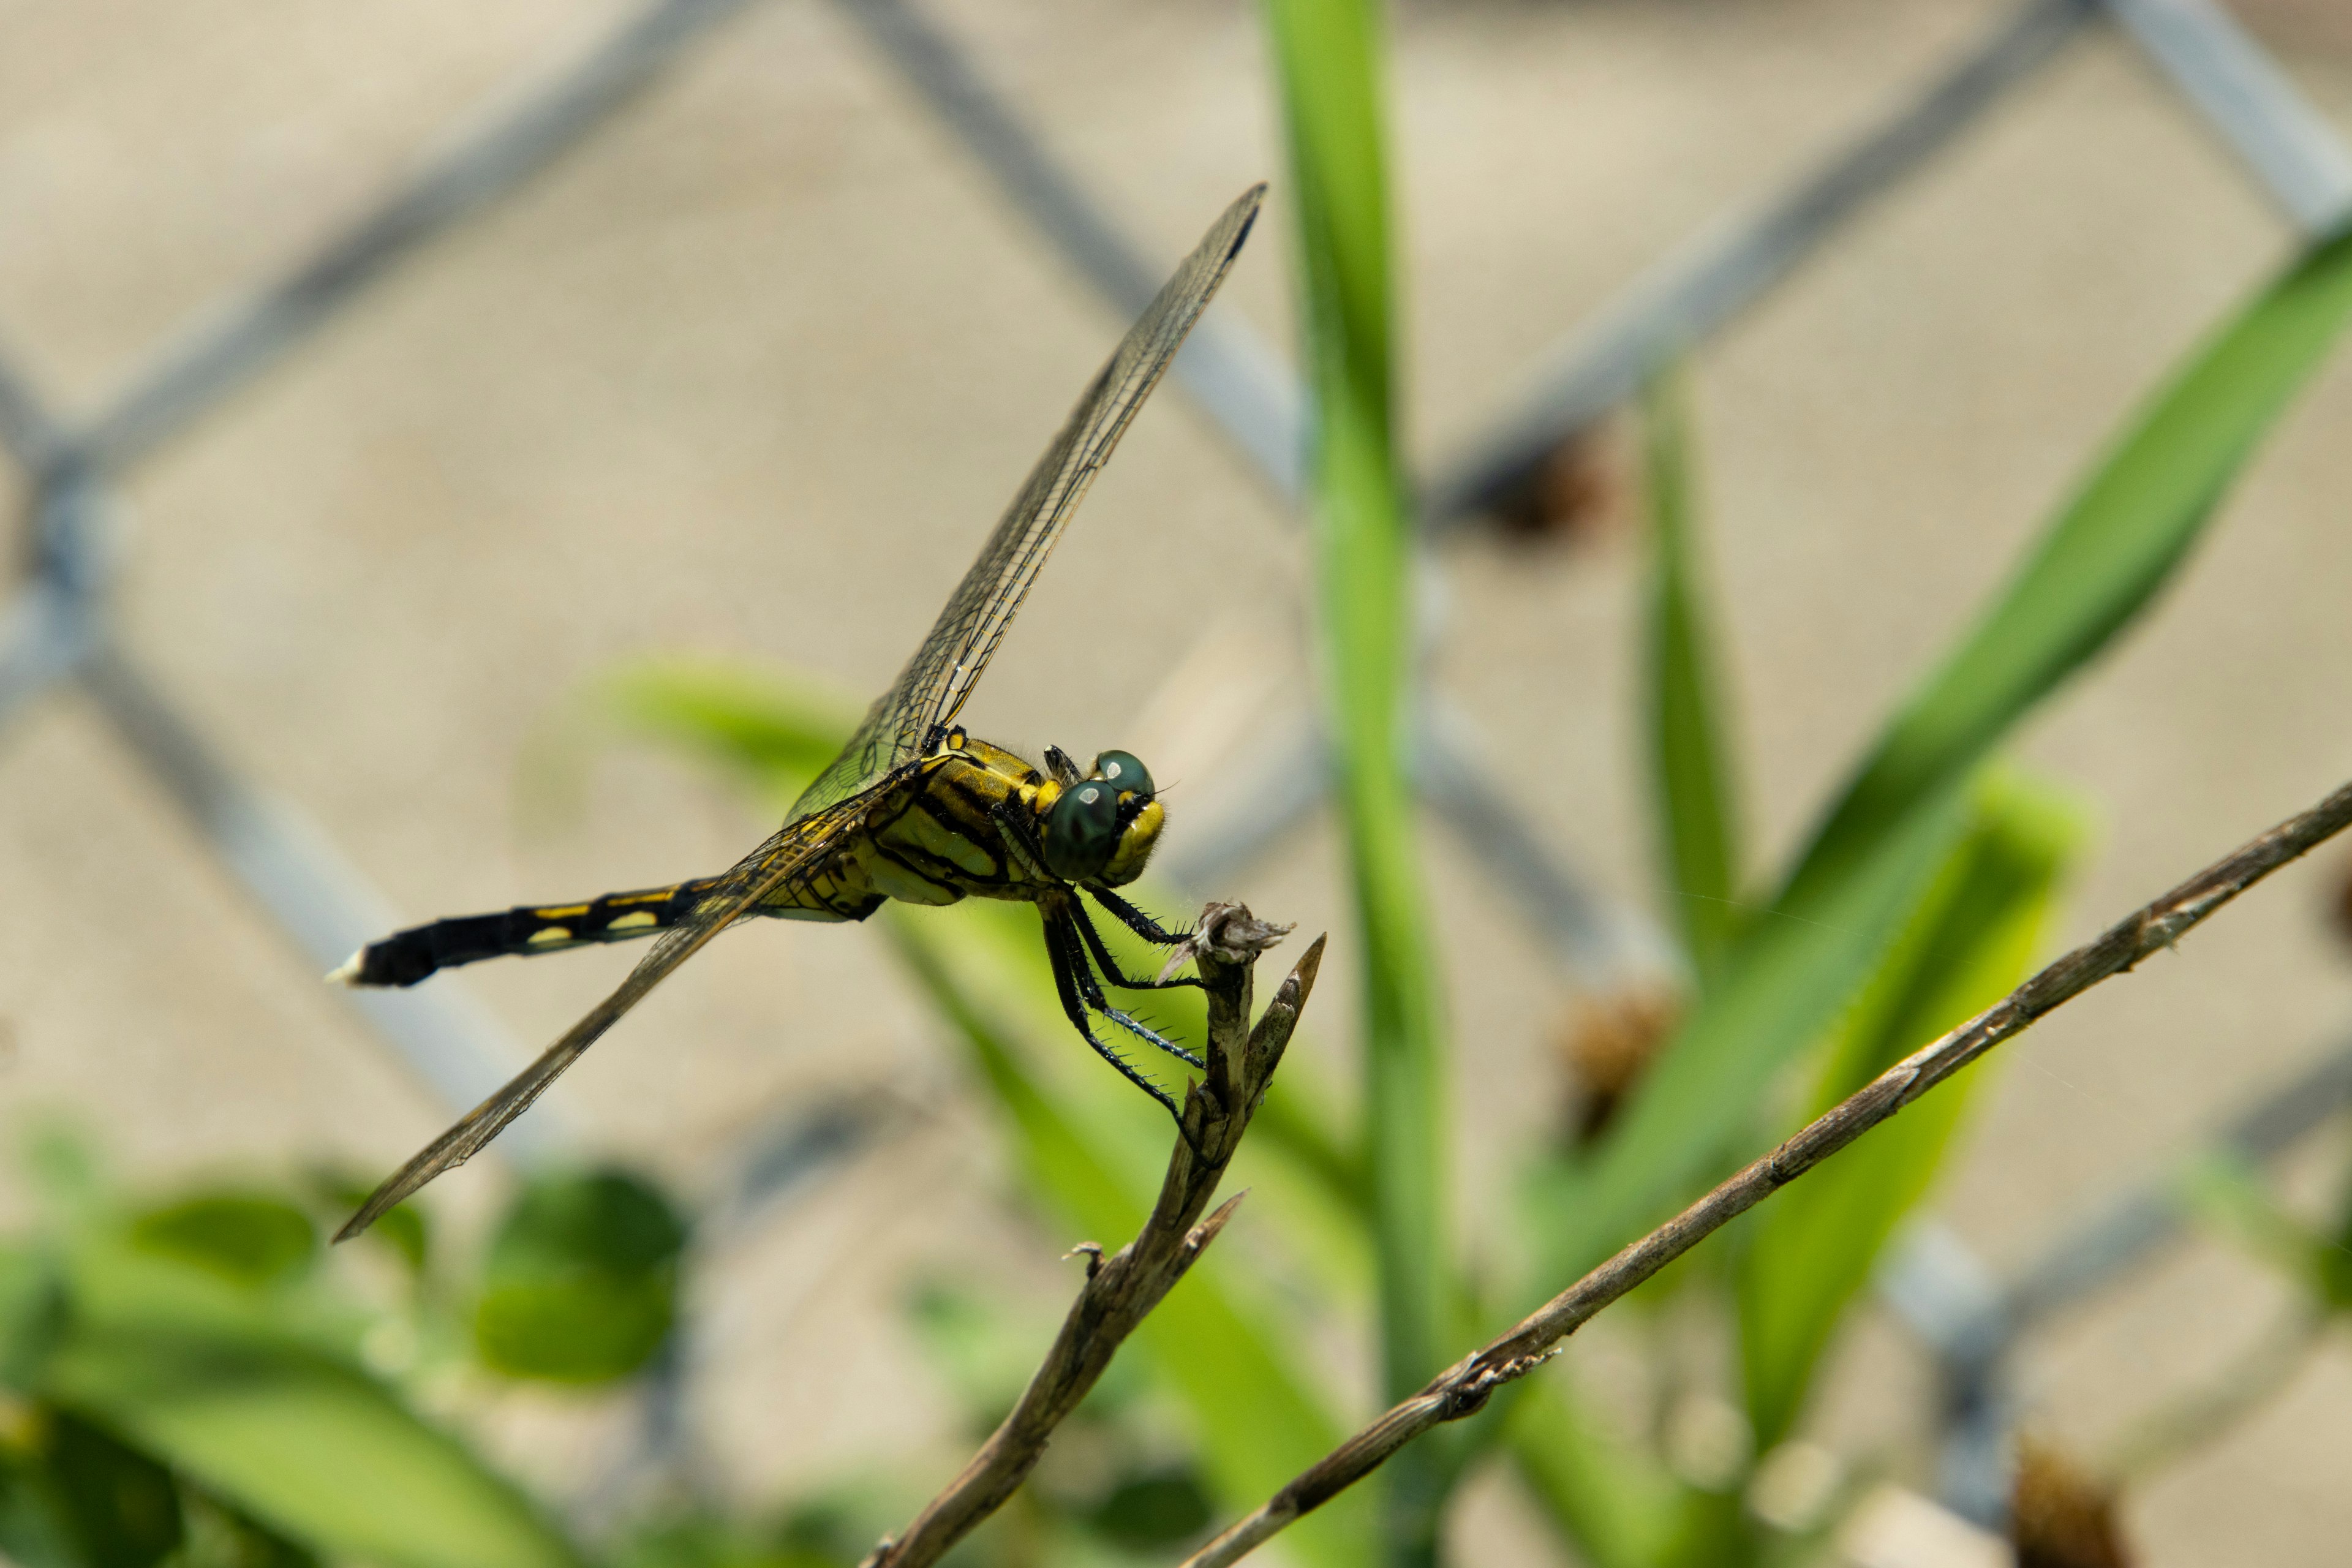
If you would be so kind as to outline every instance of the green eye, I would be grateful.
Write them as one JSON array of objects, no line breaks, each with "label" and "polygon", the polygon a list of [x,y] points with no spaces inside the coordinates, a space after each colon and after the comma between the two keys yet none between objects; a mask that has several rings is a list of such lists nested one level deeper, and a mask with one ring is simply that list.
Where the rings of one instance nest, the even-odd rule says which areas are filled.
[{"label": "green eye", "polygon": [[1062,795],[1046,815],[1042,844],[1047,868],[1065,880],[1076,881],[1098,877],[1108,865],[1121,836],[1117,791],[1108,780],[1082,782]]},{"label": "green eye", "polygon": [[1150,774],[1139,759],[1123,751],[1108,751],[1098,754],[1094,763],[1094,775],[1110,784],[1117,793],[1135,793],[1148,801],[1155,793]]}]

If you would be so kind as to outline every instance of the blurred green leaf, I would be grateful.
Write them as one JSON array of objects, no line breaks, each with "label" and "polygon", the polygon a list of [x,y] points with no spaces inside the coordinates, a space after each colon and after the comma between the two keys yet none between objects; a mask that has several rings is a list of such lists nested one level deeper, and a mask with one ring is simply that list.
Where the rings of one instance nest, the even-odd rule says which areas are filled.
[{"label": "blurred green leaf", "polygon": [[858,1545],[828,1552],[810,1545],[772,1542],[719,1518],[671,1521],[655,1529],[640,1531],[622,1542],[609,1560],[618,1568],[840,1568],[856,1562],[874,1538],[870,1532],[854,1537]]},{"label": "blurred green leaf", "polygon": [[338,1328],[299,1300],[254,1293],[205,1267],[163,1256],[98,1229],[77,1238],[68,1262],[68,1327],[39,1371],[42,1397],[108,1430],[270,1531],[326,1555],[392,1568],[578,1568],[578,1556],[520,1493],[352,1363],[353,1325]]},{"label": "blurred green leaf", "polygon": [[[1917,1047],[1995,1002],[2023,977],[2062,875],[2084,839],[2081,814],[2069,796],[2013,770],[1993,770],[1974,790],[1968,829],[1839,1031],[1805,1117],[1819,1115]],[[1788,1436],[1842,1314],[1863,1287],[1900,1220],[1923,1196],[1969,1101],[1986,1079],[1980,1068],[1944,1087],[1853,1146],[1753,1215],[1737,1267],[1741,1347],[1749,1420],[1760,1451]]]},{"label": "blurred green leaf", "polygon": [[[12,1442],[0,1449],[0,1559],[17,1568],[85,1568],[84,1561],[68,1531],[55,1482],[39,1453]],[[46,1431],[28,1435],[45,1437]]]},{"label": "blurred green leaf", "polygon": [[277,1199],[248,1193],[198,1193],[135,1215],[129,1230],[133,1246],[201,1268],[239,1285],[254,1288],[284,1283],[308,1270],[319,1244],[311,1219],[299,1208]]},{"label": "blurred green leaf", "polygon": [[1711,609],[1699,580],[1697,483],[1691,450],[1686,394],[1678,379],[1669,374],[1650,384],[1644,401],[1652,563],[1645,630],[1645,677],[1652,771],[1668,900],[1702,989],[1718,978],[1739,930],[1737,785],[1720,732]]},{"label": "blurred green leaf", "polygon": [[615,1380],[637,1372],[657,1351],[676,1319],[678,1259],[688,1237],[685,1224],[656,1189],[625,1172],[542,1176],[528,1184],[500,1226],[490,1247],[475,1315],[476,1347],[485,1363],[511,1376],[590,1384]]},{"label": "blurred green leaf", "polygon": [[184,1532],[177,1490],[168,1468],[121,1441],[111,1434],[69,1412],[56,1412],[50,1415],[47,1459],[67,1531],[87,1568],[151,1568],[179,1548]]},{"label": "blurred green leaf", "polygon": [[945,1281],[933,1281],[915,1290],[908,1299],[908,1317],[926,1350],[969,1415],[965,1425],[983,1436],[994,1428],[1013,1407],[1034,1371],[1039,1351],[1033,1335],[975,1292]]},{"label": "blurred green leaf", "polygon": [[2352,319],[2352,230],[2310,251],[2219,330],[2125,427],[2120,437],[1970,632],[1903,707],[1871,751],[1793,870],[1776,907],[1811,914],[1918,807],[1975,765],[2021,716],[2102,648],[2150,602],[2200,536],[2245,463]]},{"label": "blurred green leaf", "polygon": [[1203,1531],[1213,1521],[1209,1502],[1188,1470],[1173,1469],[1132,1476],[1119,1481],[1086,1521],[1090,1528],[1117,1546],[1139,1555],[1169,1553]]},{"label": "blurred green leaf", "polygon": [[44,1121],[30,1128],[19,1153],[28,1183],[45,1206],[62,1218],[79,1217],[90,1212],[104,1196],[105,1180],[93,1148],[80,1129],[64,1122]]},{"label": "blurred green leaf", "polygon": [[286,1535],[333,1555],[406,1568],[572,1568],[579,1561],[520,1496],[446,1436],[425,1426],[364,1373],[289,1344],[227,1343],[200,1336],[180,1337],[150,1328],[133,1335],[96,1331],[78,1334],[53,1362],[49,1386],[60,1402],[91,1412]]},{"label": "blurred green leaf", "polygon": [[0,1246],[0,1385],[22,1393],[33,1388],[41,1364],[66,1326],[66,1292],[57,1261],[46,1249],[24,1246]]},{"label": "blurred green leaf", "polygon": [[182,1505],[187,1540],[180,1556],[174,1560],[171,1568],[319,1568],[319,1559],[308,1551],[201,1492],[183,1488]]},{"label": "blurred green leaf", "polygon": [[1636,1449],[1601,1434],[1588,1413],[1576,1404],[1570,1377],[1549,1372],[1518,1386],[1523,1390],[1507,1413],[1506,1437],[1514,1465],[1530,1497],[1591,1568],[1654,1568],[1667,1548],[1685,1489],[1664,1468]]}]

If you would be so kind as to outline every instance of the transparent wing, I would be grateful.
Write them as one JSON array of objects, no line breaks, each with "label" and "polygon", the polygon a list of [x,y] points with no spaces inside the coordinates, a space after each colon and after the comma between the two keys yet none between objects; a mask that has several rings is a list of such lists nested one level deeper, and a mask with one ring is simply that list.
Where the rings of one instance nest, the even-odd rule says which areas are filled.
[{"label": "transparent wing", "polygon": [[1149,306],[1086,391],[893,687],[876,702],[845,748],[795,802],[788,822],[856,794],[876,779],[919,755],[933,728],[952,722],[993,655],[1067,521],[1225,276],[1251,227],[1265,191],[1263,183],[1247,191],[1223,214]]},{"label": "transparent wing", "polygon": [[896,773],[831,808],[789,823],[716,881],[718,885],[688,920],[664,933],[617,989],[570,1029],[532,1064],[422,1151],[377,1189],[337,1235],[337,1242],[356,1235],[441,1173],[467,1162],[533,1103],[545,1089],[667,975],[746,910],[813,871],[836,844],[859,826],[871,798],[899,782]]}]

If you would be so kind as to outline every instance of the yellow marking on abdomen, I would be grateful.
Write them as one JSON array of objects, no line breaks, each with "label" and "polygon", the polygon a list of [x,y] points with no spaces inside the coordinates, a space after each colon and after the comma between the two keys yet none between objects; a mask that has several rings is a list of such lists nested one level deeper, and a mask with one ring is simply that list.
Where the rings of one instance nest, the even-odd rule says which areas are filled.
[{"label": "yellow marking on abdomen", "polygon": [[572,933],[569,928],[562,926],[553,926],[533,932],[527,940],[527,945],[536,946],[571,941]]},{"label": "yellow marking on abdomen", "polygon": [[607,923],[605,930],[611,931],[648,928],[658,924],[658,916],[650,910],[640,910],[615,918]]},{"label": "yellow marking on abdomen", "polygon": [[577,905],[554,908],[535,909],[531,911],[536,918],[547,920],[560,920],[575,919],[587,915],[592,906],[586,903]]}]

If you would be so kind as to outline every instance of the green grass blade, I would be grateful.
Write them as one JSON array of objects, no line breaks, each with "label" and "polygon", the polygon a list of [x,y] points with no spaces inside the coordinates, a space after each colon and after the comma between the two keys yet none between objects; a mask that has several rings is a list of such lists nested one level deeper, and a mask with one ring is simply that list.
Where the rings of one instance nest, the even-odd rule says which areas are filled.
[{"label": "green grass blade", "polygon": [[[2006,994],[2026,972],[2061,878],[2085,837],[2071,796],[2002,769],[1990,773],[1975,792],[1970,826],[1839,1032],[1806,1116],[1824,1111],[1912,1050]],[[1988,1079],[1972,1071],[1864,1140],[1755,1215],[1736,1270],[1746,1401],[1759,1452],[1786,1438],[1801,1413],[1821,1357],[1848,1305],[1863,1289],[1895,1226],[1925,1194],[1969,1100]]]},{"label": "green grass blade", "polygon": [[1737,809],[1731,764],[1721,738],[1711,614],[1699,577],[1696,476],[1691,450],[1686,394],[1671,375],[1651,384],[1644,397],[1644,428],[1652,554],[1645,639],[1645,692],[1653,779],[1667,895],[1702,989],[1718,978],[1738,931]]},{"label": "green grass blade", "polygon": [[[1372,1185],[1383,1394],[1398,1398],[1416,1388],[1449,1358],[1452,1268],[1445,1236],[1445,1102],[1408,762],[1412,538],[1397,468],[1393,433],[1391,268],[1380,12],[1365,0],[1269,0],[1266,10],[1287,134],[1309,380],[1317,414],[1311,470],[1321,636],[1364,980],[1367,1150]],[[1413,1449],[1402,1456],[1385,1482],[1396,1506],[1383,1542],[1395,1561],[1432,1555],[1441,1477],[1433,1457]]]},{"label": "green grass blade", "polygon": [[1974,766],[2022,715],[2100,650],[2147,605],[2192,546],[2248,459],[2352,319],[2352,231],[2310,251],[2215,333],[2130,424],[1971,632],[1907,701],[1864,761],[1792,871],[1778,907],[1803,913],[1849,875],[1918,803]]}]

